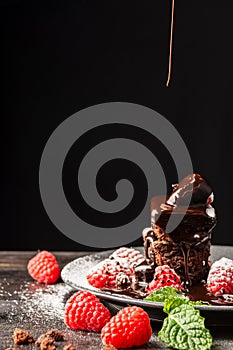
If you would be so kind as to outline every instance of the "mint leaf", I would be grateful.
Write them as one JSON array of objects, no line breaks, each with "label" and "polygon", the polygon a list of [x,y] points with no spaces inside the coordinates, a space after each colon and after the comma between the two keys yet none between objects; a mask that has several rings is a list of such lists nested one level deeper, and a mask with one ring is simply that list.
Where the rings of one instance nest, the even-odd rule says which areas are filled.
[{"label": "mint leaf", "polygon": [[158,290],[155,291],[147,296],[144,300],[155,302],[163,302],[168,298],[179,296],[184,296],[183,292],[175,289],[175,288],[168,286],[164,287],[163,287]]},{"label": "mint leaf", "polygon": [[178,290],[177,291],[174,287],[168,286],[164,287],[163,287],[153,292],[146,297],[145,296],[144,300],[154,302],[163,302],[167,299],[169,299],[172,301],[173,298],[180,298],[185,299],[186,304],[187,302],[191,305],[211,305],[207,302],[201,301],[189,301],[189,300],[182,291]]},{"label": "mint leaf", "polygon": [[155,291],[143,299],[145,300],[155,302],[164,302],[164,306],[163,311],[169,315],[164,320],[162,328],[158,334],[159,339],[169,345],[179,350],[206,350],[211,348],[212,342],[212,337],[208,329],[205,328],[204,322],[204,318],[200,315],[200,311],[194,308],[195,305],[209,304],[210,303],[199,301],[191,301],[186,297],[184,293],[172,287],[167,286]]},{"label": "mint leaf", "polygon": [[163,324],[162,329],[159,331],[158,336],[160,340],[173,347],[180,350],[190,349],[191,350],[206,350],[211,348],[212,342],[212,337],[210,334],[209,330],[205,328],[204,321],[205,319],[200,315],[200,311],[194,308],[194,306],[189,304],[188,300],[184,298],[174,298],[174,300],[169,299],[165,300],[164,305],[164,312],[168,313],[168,317],[165,318]]},{"label": "mint leaf", "polygon": [[165,298],[163,311],[168,314],[174,309],[177,307],[181,306],[183,304],[188,304],[190,303],[189,299],[182,297],[171,297],[166,299]]},{"label": "mint leaf", "polygon": [[189,304],[192,305],[210,305],[210,303],[206,301],[189,301]]}]

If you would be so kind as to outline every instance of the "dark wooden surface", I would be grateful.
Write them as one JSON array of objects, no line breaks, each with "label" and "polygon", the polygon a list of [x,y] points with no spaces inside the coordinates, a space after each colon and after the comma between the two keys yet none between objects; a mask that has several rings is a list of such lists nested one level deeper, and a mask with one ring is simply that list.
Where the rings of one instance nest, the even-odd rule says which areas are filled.
[{"label": "dark wooden surface", "polygon": [[[102,349],[103,345],[99,333],[80,331],[73,331],[67,328],[63,320],[64,305],[67,299],[74,291],[60,280],[56,284],[48,286],[33,281],[27,272],[26,266],[28,261],[36,252],[22,252],[0,251],[0,350],[4,350],[14,346],[12,335],[15,328],[21,328],[27,330],[33,335],[35,339],[41,334],[46,332],[52,328],[60,329],[64,333],[66,341],[58,343],[57,349],[61,350],[67,343],[72,343],[77,350],[88,349],[93,350]],[[224,349],[228,350],[233,349],[233,335],[232,328],[216,328],[209,329],[214,338],[213,350]],[[56,256],[61,268],[66,264],[76,258],[88,254],[92,252],[53,252]],[[152,323],[153,331],[153,335],[150,342],[146,345],[137,349],[165,349],[167,347],[157,340],[157,331],[161,328],[161,324]],[[34,344],[26,346],[18,346],[17,348],[30,350],[37,349]]]}]

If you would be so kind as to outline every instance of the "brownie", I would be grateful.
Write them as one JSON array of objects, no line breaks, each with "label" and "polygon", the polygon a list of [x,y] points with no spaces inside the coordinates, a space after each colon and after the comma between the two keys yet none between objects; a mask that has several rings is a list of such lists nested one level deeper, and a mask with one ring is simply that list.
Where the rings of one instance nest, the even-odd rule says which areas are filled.
[{"label": "brownie", "polygon": [[[209,260],[211,243],[212,231],[216,224],[216,216],[214,207],[212,206],[213,198],[213,193],[211,187],[201,175],[197,174],[191,174],[186,177],[178,184],[173,186],[173,190],[170,196],[167,197],[165,203],[158,202],[161,197],[153,197],[151,203],[151,227],[143,230],[143,239],[144,249],[146,257],[150,263],[154,267],[167,264],[176,271],[186,285],[191,285],[207,278],[209,267]],[[173,230],[169,231],[167,228],[170,219],[178,223]]]}]

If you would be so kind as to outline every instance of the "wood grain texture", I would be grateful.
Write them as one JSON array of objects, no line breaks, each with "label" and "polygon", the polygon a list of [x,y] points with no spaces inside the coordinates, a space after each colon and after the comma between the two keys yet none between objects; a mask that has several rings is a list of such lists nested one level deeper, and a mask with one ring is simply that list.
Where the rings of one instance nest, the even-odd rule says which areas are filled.
[{"label": "wood grain texture", "polygon": [[[44,285],[33,281],[27,272],[26,266],[28,261],[36,252],[30,251],[25,252],[7,251],[0,251],[0,350],[4,350],[14,346],[12,335],[15,328],[21,328],[26,330],[33,335],[35,340],[42,334],[53,328],[60,329],[64,334],[66,341],[57,343],[57,349],[62,350],[66,344],[71,343],[78,350],[82,350],[86,349],[95,350],[102,349],[103,345],[99,333],[79,331],[73,331],[67,328],[63,320],[64,305],[68,298],[74,291],[60,280],[54,285]],[[233,336],[230,329],[213,328],[211,331],[214,337],[214,350],[221,349],[229,349],[233,348]],[[59,264],[61,268],[74,259],[92,252],[53,252],[56,256]],[[146,345],[136,349],[166,349],[167,347],[157,340],[157,332],[161,327],[161,323],[152,323],[153,331],[153,335],[150,342]],[[15,347],[18,349],[26,349],[30,350],[39,348],[33,344]]]}]

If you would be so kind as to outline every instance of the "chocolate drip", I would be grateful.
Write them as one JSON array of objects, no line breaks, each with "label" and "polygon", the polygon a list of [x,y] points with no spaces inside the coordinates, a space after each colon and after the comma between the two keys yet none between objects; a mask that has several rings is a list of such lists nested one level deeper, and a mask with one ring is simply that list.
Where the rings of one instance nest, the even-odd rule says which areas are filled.
[{"label": "chocolate drip", "polygon": [[[192,301],[199,301],[206,302],[212,305],[226,305],[233,306],[233,298],[229,295],[221,297],[216,297],[207,291],[206,287],[204,282],[200,282],[190,287],[183,293]],[[147,295],[146,291],[147,283],[139,282],[135,282],[129,287],[121,287],[113,289],[108,288],[102,289],[109,292],[115,294],[122,295],[138,299],[144,299]]]},{"label": "chocolate drip", "polygon": [[[151,203],[151,223],[154,234],[148,229],[143,235],[145,253],[149,259],[153,261],[158,265],[167,264],[176,270],[176,271],[184,281],[186,288],[190,288],[191,284],[206,278],[209,270],[208,256],[209,257],[210,242],[212,231],[216,224],[216,219],[215,210],[211,204],[213,200],[213,193],[211,187],[201,175],[197,174],[192,174],[185,177],[180,183],[173,186],[173,191],[164,202],[160,202],[162,197],[153,197]],[[166,231],[167,225],[171,216],[179,223],[173,231],[168,233]]]},{"label": "chocolate drip", "polygon": [[191,282],[189,278],[188,263],[188,259],[190,250],[190,246],[186,245],[185,243],[181,242],[181,249],[183,254],[184,262],[184,280],[183,284],[184,290],[188,292],[191,284]]},{"label": "chocolate drip", "polygon": [[[213,198],[212,189],[202,176],[198,174],[192,174],[185,177],[179,184],[173,185],[174,189],[170,196],[167,199],[166,204],[174,207],[187,205],[188,204],[191,206],[204,206],[212,202]],[[190,203],[187,201],[190,200]],[[191,194],[191,199],[190,197]]]}]

